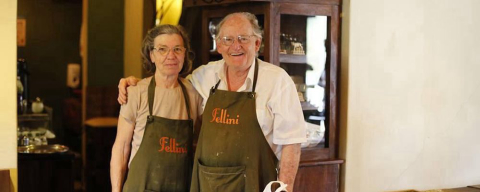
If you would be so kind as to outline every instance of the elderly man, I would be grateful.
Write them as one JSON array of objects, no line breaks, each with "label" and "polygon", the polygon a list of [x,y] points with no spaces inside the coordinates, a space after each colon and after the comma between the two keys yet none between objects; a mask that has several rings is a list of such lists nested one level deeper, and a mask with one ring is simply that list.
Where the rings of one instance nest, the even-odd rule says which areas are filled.
[{"label": "elderly man", "polygon": [[[253,14],[243,12],[228,15],[218,25],[219,30],[216,37],[217,51],[222,54],[223,60],[211,62],[198,68],[188,78],[203,98],[203,110],[202,125],[195,154],[192,178],[191,192],[202,191],[262,191],[270,181],[279,180],[289,185],[287,191],[293,191],[293,186],[298,167],[300,156],[300,143],[306,141],[305,125],[301,108],[294,83],[284,70],[276,66],[257,59],[256,56],[261,44],[262,34],[258,21]],[[134,78],[120,80],[119,91],[119,103],[126,102],[126,84],[136,84]]]}]

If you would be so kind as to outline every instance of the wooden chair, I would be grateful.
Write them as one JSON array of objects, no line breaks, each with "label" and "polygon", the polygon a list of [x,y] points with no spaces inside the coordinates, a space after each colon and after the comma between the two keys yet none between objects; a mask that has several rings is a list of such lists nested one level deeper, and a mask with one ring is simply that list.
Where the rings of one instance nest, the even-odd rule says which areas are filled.
[{"label": "wooden chair", "polygon": [[116,130],[120,106],[117,102],[117,97],[118,91],[117,87],[113,86],[111,87],[87,87],[86,110],[86,119],[84,123],[83,134],[83,148],[84,182],[86,191],[111,191],[110,185],[109,166],[111,155],[111,151],[116,135]]}]

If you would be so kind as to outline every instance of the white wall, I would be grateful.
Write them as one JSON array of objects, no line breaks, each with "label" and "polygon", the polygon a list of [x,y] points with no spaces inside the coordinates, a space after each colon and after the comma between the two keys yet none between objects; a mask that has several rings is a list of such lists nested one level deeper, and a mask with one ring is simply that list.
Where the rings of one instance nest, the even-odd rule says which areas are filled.
[{"label": "white wall", "polygon": [[16,104],[16,20],[17,0],[2,0],[0,8],[0,81],[2,84],[2,94],[0,94],[0,169],[9,169],[17,167],[16,136],[17,127]]},{"label": "white wall", "polygon": [[341,128],[342,133],[340,153],[346,160],[342,173],[343,190],[350,192],[366,192],[411,189],[421,190],[457,187],[475,184],[480,184],[480,13],[480,0],[395,0],[391,1],[377,0],[350,1],[344,0],[344,17],[342,43]]},{"label": "white wall", "polygon": [[0,94],[0,170],[5,169],[10,170],[11,180],[14,186],[14,191],[17,190],[17,152],[16,148],[17,144],[16,137],[17,120],[16,111],[16,20],[17,0],[1,0],[0,5],[0,76],[0,81],[2,84],[2,94]]}]

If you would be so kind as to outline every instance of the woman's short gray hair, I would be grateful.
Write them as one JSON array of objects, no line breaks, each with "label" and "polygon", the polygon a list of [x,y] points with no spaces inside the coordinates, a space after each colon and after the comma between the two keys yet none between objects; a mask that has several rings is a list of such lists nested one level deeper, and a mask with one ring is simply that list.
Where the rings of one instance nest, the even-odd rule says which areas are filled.
[{"label": "woman's short gray hair", "polygon": [[254,35],[260,38],[262,38],[263,31],[262,30],[258,23],[258,19],[257,18],[254,14],[247,12],[235,12],[237,13],[232,13],[223,18],[216,27],[216,37],[219,37],[220,31],[222,27],[226,20],[233,16],[238,15],[244,16],[250,23],[253,29],[253,31]]},{"label": "woman's short gray hair", "polygon": [[192,70],[193,57],[194,57],[190,47],[189,38],[185,30],[182,26],[178,25],[176,26],[168,24],[163,24],[165,25],[160,25],[153,28],[149,30],[143,41],[142,50],[143,66],[146,71],[150,73],[155,73],[156,69],[155,63],[151,62],[150,53],[154,47],[154,40],[157,36],[165,34],[177,34],[181,36],[186,49],[183,67],[178,75],[183,76],[188,74]]}]

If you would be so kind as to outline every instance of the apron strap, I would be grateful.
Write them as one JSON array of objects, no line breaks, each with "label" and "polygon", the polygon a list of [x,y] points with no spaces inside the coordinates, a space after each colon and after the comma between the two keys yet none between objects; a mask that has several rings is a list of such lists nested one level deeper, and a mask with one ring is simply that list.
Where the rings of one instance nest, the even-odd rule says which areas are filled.
[{"label": "apron strap", "polygon": [[217,83],[216,82],[215,86],[211,86],[213,87],[210,89],[210,91],[209,95],[214,94],[218,87],[221,81],[221,79],[219,79]]},{"label": "apron strap", "polygon": [[148,96],[149,112],[149,116],[152,116],[153,104],[155,92],[156,83],[155,80],[155,76],[153,75],[150,82],[148,89]]},{"label": "apron strap", "polygon": [[218,88],[219,84],[221,81],[221,79],[219,79],[217,83],[216,83],[214,87],[212,87],[213,92],[214,91]]},{"label": "apron strap", "polygon": [[[155,79],[155,75],[154,77],[153,75],[148,88],[148,97],[149,111],[149,115],[152,116],[153,112],[153,104],[155,92],[156,83]],[[188,95],[186,89],[184,85],[178,77],[178,81],[181,87],[183,94],[186,106],[188,118],[191,119],[190,112],[190,104]]]},{"label": "apron strap", "polygon": [[258,64],[259,66],[258,57],[255,61],[254,78],[253,82],[252,93],[255,93],[256,83],[257,83],[258,71],[258,67],[259,69]]},{"label": "apron strap", "polygon": [[179,77],[178,80],[178,81],[182,89],[183,94],[184,98],[187,111],[188,118],[191,119],[190,112],[190,104],[188,94],[185,86],[181,81]]}]

